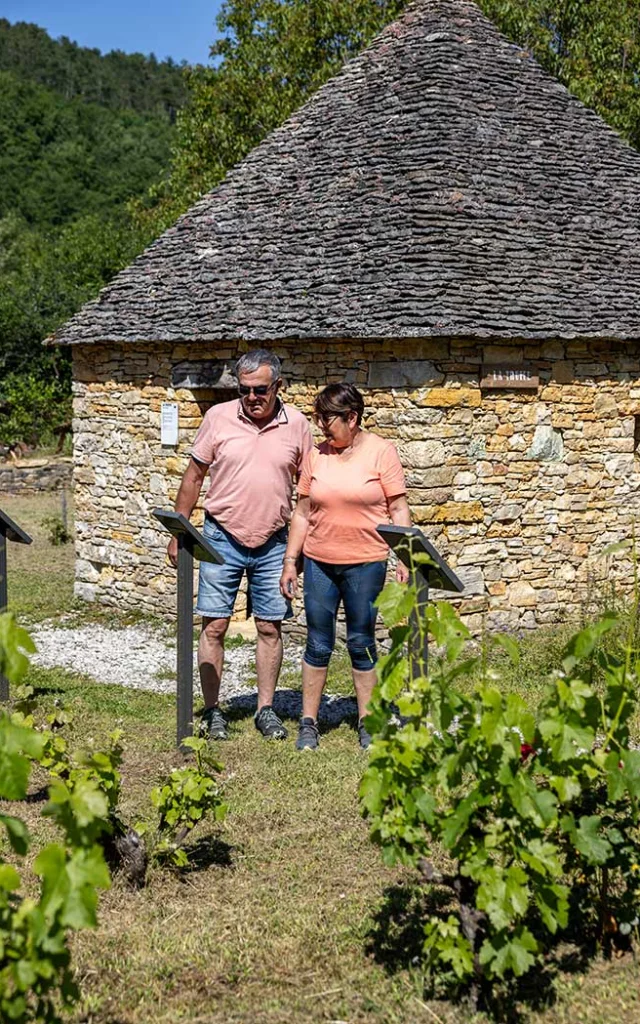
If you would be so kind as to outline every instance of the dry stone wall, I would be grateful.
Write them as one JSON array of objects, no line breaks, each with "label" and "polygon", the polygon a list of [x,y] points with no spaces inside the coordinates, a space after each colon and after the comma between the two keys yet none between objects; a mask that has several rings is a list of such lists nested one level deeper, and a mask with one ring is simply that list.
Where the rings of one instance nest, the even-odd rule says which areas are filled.
[{"label": "dry stone wall", "polygon": [[[640,348],[637,343],[591,341],[485,344],[467,341],[355,341],[339,343],[295,342],[273,346],[283,360],[287,400],[310,414],[314,393],[328,382],[348,379],[364,389],[367,413],[365,427],[396,441],[405,468],[412,514],[466,584],[459,610],[472,629],[522,629],[563,620],[630,588],[630,561],[624,553],[602,556],[608,545],[629,538],[640,509]],[[81,598],[170,616],[174,610],[175,575],[165,559],[166,536],[150,515],[153,507],[172,505],[201,416],[215,400],[228,400],[235,392],[210,385],[229,381],[225,370],[246,346],[206,349],[185,345],[80,345],[74,347],[74,441],[77,551],[76,590]],[[480,382],[491,367],[523,367],[540,379],[537,388],[487,389]],[[218,366],[205,388],[172,386],[175,366],[206,359]],[[160,413],[163,400],[179,404],[179,441],[175,448],[160,445]],[[242,616],[245,600],[241,594],[236,611]]]},{"label": "dry stone wall", "polygon": [[62,490],[71,486],[72,474],[72,459],[64,458],[53,461],[43,460],[31,460],[27,463],[15,464],[8,462],[0,465],[0,493],[29,493]]}]

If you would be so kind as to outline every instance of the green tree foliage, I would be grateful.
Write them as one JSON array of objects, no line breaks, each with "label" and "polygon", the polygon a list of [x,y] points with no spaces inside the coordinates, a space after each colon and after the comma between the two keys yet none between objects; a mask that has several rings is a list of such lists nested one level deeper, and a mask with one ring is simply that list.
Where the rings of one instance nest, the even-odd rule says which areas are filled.
[{"label": "green tree foliage", "polygon": [[128,201],[144,194],[167,167],[173,133],[173,112],[183,93],[182,70],[172,63],[121,54],[102,55],[64,40],[56,42],[37,26],[0,21],[0,443],[49,443],[53,429],[70,419],[70,379],[68,353],[43,349],[42,341],[138,254],[150,238],[129,216]]},{"label": "green tree foliage", "polygon": [[24,22],[11,24],[5,19],[0,19],[0,71],[9,71],[20,77],[47,87],[69,101],[76,98],[114,110],[130,109],[137,112],[164,116],[171,119],[184,102],[186,90],[182,73],[184,65],[178,65],[170,58],[159,62],[154,55],[129,54],[114,50],[103,56],[99,50],[81,47],[64,37],[54,41],[43,28]]},{"label": "green tree foliage", "polygon": [[144,192],[168,161],[173,128],[166,117],[139,114],[132,110],[115,111],[76,99],[67,101],[51,90],[32,82],[22,80],[10,72],[0,72],[0,217],[10,214],[21,216],[30,226],[43,227],[64,225],[81,214],[94,213],[108,215],[133,196]]},{"label": "green tree foliage", "polygon": [[638,88],[638,77],[640,73],[640,0],[500,0],[478,0],[481,8],[507,36],[531,51],[541,64],[584,103],[592,108],[634,146],[640,149],[640,94]]}]

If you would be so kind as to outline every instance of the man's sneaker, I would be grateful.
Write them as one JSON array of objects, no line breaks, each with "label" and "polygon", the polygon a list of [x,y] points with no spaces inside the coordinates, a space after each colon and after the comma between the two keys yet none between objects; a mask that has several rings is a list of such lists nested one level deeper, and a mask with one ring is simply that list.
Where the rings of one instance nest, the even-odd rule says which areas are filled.
[{"label": "man's sneaker", "polygon": [[211,740],[226,740],[229,738],[228,733],[228,724],[218,706],[215,706],[205,709],[202,715],[200,727],[200,734]]},{"label": "man's sneaker", "polygon": [[286,738],[288,734],[287,730],[271,706],[268,705],[259,710],[254,717],[255,726],[258,730],[265,738],[282,740]]},{"label": "man's sneaker", "polygon": [[360,719],[357,728],[360,746],[363,749],[368,749],[372,742],[372,738],[364,724],[364,719]]},{"label": "man's sneaker", "polygon": [[316,722],[312,717],[304,717],[300,719],[298,735],[296,742],[296,749],[301,750],[314,750],[318,748],[319,744],[319,734]]}]

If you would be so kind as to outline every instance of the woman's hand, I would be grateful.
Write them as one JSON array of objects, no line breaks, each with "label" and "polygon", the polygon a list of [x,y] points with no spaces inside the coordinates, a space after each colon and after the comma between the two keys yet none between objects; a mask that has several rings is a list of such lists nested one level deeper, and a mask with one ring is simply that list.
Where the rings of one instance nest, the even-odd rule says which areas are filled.
[{"label": "woman's hand", "polygon": [[290,599],[296,596],[298,591],[298,575],[295,561],[286,560],[284,564],[280,580],[280,590],[283,597]]},{"label": "woman's hand", "polygon": [[396,581],[400,583],[404,584],[408,583],[409,579],[409,572],[408,568],[404,564],[404,563],[398,560],[396,568]]}]

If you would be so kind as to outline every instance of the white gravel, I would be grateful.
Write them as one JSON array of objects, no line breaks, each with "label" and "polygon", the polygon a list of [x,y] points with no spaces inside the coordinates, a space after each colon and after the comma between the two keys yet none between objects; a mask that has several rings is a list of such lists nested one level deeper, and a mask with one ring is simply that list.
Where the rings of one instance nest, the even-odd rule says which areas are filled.
[{"label": "white gravel", "polygon": [[[175,693],[176,644],[160,631],[148,626],[131,626],[120,629],[112,629],[96,624],[67,629],[45,623],[32,629],[31,634],[37,649],[31,660],[34,664],[45,668],[60,667],[87,675],[97,682],[170,694]],[[245,711],[254,710],[256,702],[255,673],[255,643],[249,641],[239,645],[231,645],[226,651],[220,701],[232,710]],[[357,708],[354,698],[324,695],[320,712],[320,719],[332,724],[356,715]],[[290,718],[297,718],[301,713],[301,696],[298,690],[282,688],[277,691],[273,706],[278,713]],[[285,642],[283,673],[298,672],[302,651],[300,647],[289,645]],[[196,656],[194,651],[194,693],[200,694]]]}]

